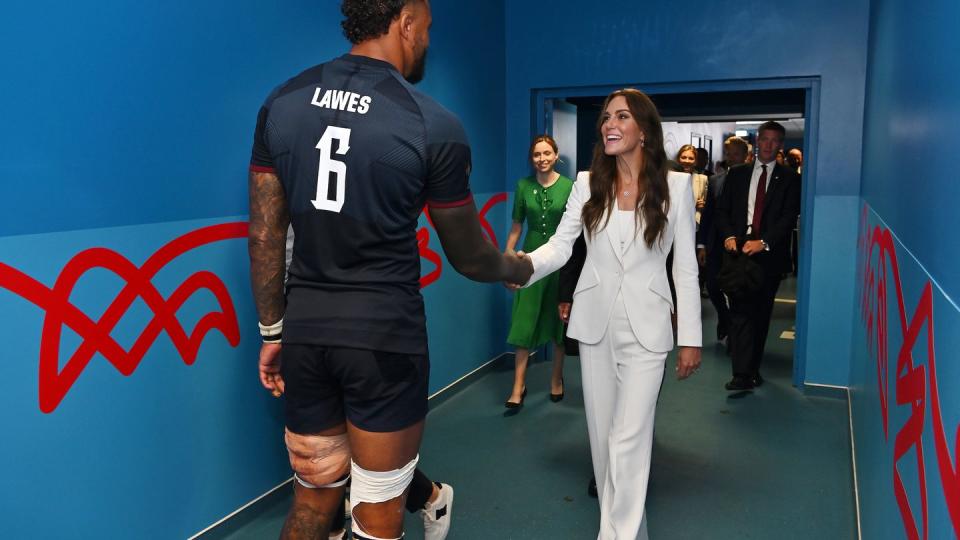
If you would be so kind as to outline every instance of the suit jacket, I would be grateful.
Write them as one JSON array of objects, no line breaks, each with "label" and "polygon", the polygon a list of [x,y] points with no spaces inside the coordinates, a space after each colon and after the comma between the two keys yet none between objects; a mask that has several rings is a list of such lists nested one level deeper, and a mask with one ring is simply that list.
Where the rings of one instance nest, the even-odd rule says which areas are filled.
[{"label": "suit jacket", "polygon": [[572,302],[574,292],[582,270],[586,256],[586,246],[584,236],[581,234],[574,243],[571,256],[560,270],[559,275],[558,298],[559,302]]},{"label": "suit jacket", "polygon": [[736,237],[738,246],[751,239],[763,239],[771,250],[754,255],[756,261],[768,272],[783,273],[791,271],[790,241],[800,208],[800,184],[798,175],[787,166],[776,164],[768,177],[768,187],[765,194],[764,209],[759,229],[751,238],[747,238],[747,214],[750,182],[753,170],[753,164],[737,165],[730,169],[713,216],[714,225],[720,243],[730,236]]},{"label": "suit jacket", "polygon": [[695,255],[695,229],[692,187],[689,174],[668,172],[669,198],[668,224],[663,232],[662,240],[649,249],[643,239],[643,229],[633,236],[621,253],[615,218],[592,236],[583,231],[582,209],[590,195],[589,172],[580,172],[569,198],[564,215],[553,238],[529,255],[534,267],[532,283],[559,269],[569,259],[575,241],[583,232],[586,245],[586,259],[574,293],[568,336],[584,343],[597,344],[605,334],[617,294],[622,294],[631,327],[641,346],[653,352],[666,352],[674,348],[671,313],[674,309],[666,274],[665,261],[670,248],[674,247],[673,274],[678,296],[677,317],[678,323],[677,340],[680,346],[702,346],[698,268]]},{"label": "suit jacket", "polygon": [[698,245],[703,245],[707,252],[707,260],[719,265],[723,250],[723,243],[717,231],[715,216],[719,194],[722,193],[722,186],[726,179],[726,171],[710,177],[706,198],[706,204],[701,213],[701,218],[697,232],[696,239]]},{"label": "suit jacket", "polygon": [[[581,234],[574,243],[572,254],[568,261],[564,265],[559,272],[558,301],[562,303],[568,303],[573,301],[573,294],[580,276],[586,256],[586,246],[583,234]],[[564,324],[564,331],[565,335],[564,342],[565,353],[569,356],[579,356],[579,345],[576,340],[566,336],[567,324]]]}]

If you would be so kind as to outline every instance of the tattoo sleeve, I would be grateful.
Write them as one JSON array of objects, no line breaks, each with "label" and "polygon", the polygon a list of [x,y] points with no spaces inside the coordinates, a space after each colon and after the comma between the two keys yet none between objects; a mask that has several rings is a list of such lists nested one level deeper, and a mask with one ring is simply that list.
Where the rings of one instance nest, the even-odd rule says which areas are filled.
[{"label": "tattoo sleeve", "polygon": [[284,288],[286,235],[289,222],[289,218],[284,189],[278,177],[274,173],[251,172],[249,176],[249,197],[250,211],[248,245],[252,288],[260,322],[268,325],[277,322],[283,315],[285,307]]}]

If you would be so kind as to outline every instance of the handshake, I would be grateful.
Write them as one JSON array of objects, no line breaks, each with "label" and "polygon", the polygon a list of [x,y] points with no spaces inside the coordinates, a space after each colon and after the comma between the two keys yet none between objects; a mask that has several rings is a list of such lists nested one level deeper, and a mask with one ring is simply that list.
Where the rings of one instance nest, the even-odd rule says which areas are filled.
[{"label": "handshake", "polygon": [[503,281],[505,287],[511,290],[517,290],[527,283],[532,275],[534,270],[531,258],[524,251],[505,251],[503,255],[505,271],[505,277]]}]

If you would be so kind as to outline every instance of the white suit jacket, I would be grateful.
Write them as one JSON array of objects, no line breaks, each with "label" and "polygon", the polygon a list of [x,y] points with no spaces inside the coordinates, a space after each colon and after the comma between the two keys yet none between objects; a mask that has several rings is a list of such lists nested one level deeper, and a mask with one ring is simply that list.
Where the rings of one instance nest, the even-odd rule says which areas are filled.
[{"label": "white suit jacket", "polygon": [[[674,348],[671,313],[674,309],[664,264],[670,249],[674,245],[673,273],[677,296],[677,340],[679,345],[700,347],[702,343],[701,312],[695,244],[694,198],[689,174],[668,172],[670,200],[667,226],[663,232],[662,241],[649,249],[643,239],[643,227],[621,251],[616,218],[612,216],[606,227],[592,236],[585,234],[587,255],[573,298],[573,303],[567,335],[583,343],[596,344],[604,336],[618,292],[622,292],[630,324],[639,343],[650,352],[666,352]],[[584,229],[582,219],[582,209],[590,195],[589,172],[579,172],[556,233],[548,242],[530,254],[535,269],[528,285],[559,269],[570,257],[573,244]]]}]

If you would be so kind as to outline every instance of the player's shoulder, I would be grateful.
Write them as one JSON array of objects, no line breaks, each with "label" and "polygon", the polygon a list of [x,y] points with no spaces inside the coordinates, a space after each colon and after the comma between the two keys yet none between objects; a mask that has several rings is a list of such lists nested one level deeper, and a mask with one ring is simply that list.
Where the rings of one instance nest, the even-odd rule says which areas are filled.
[{"label": "player's shoulder", "polygon": [[312,84],[316,84],[320,81],[325,66],[331,62],[327,62],[310,67],[291,77],[273,88],[264,101],[264,107],[269,108],[276,101],[289,94]]},{"label": "player's shoulder", "polygon": [[407,83],[407,88],[412,98],[416,102],[422,116],[428,137],[432,142],[449,141],[466,143],[467,139],[465,130],[459,117],[430,96],[424,93]]}]

